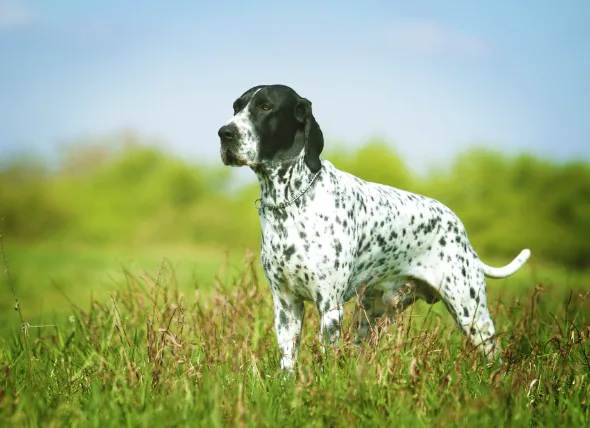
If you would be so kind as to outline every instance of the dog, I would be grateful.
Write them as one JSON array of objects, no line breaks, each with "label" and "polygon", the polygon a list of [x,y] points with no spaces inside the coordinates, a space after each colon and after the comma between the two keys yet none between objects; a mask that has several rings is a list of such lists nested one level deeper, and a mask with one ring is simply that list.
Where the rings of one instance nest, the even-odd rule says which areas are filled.
[{"label": "dog", "polygon": [[304,313],[304,301],[314,302],[320,315],[320,336],[324,343],[336,344],[340,337],[344,304],[364,290],[362,305],[370,309],[358,324],[358,338],[363,339],[379,317],[388,312],[401,312],[419,298],[431,304],[442,300],[464,334],[491,362],[499,356],[494,327],[487,305],[485,277],[504,278],[513,274],[529,259],[530,251],[526,248],[509,264],[501,268],[490,267],[480,260],[469,241],[463,224],[451,210],[436,200],[384,185],[369,182],[337,169],[327,160],[320,157],[324,145],[323,134],[312,112],[312,103],[285,85],[253,86],[233,103],[234,116],[219,130],[221,160],[227,166],[248,166],[254,171],[260,183],[260,199],[256,200],[261,226],[261,262],[272,293],[276,336],[281,353],[280,366],[290,373],[296,361]]}]

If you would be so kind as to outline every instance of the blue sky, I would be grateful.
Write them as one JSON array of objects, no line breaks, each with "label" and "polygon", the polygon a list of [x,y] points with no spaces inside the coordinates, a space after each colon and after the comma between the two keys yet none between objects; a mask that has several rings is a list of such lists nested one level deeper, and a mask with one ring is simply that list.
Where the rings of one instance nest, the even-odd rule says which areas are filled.
[{"label": "blue sky", "polygon": [[163,139],[169,149],[192,159],[218,160],[217,128],[230,118],[234,98],[253,85],[284,82],[310,100],[329,145],[355,145],[374,135],[386,138],[415,169],[446,161],[475,142],[509,153],[526,151],[557,159],[590,158],[590,2],[586,0],[554,1],[364,1],[202,1],[180,2],[107,0],[99,2],[0,0],[0,157],[23,150],[51,157],[60,145],[81,137],[102,135],[125,129],[135,129],[143,136]]}]

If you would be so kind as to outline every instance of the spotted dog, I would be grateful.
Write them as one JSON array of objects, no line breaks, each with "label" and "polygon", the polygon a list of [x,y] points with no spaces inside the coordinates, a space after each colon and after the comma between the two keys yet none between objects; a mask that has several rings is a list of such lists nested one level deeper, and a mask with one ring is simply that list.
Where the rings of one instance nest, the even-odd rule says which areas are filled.
[{"label": "spotted dog", "polygon": [[492,361],[498,353],[494,337],[495,331],[487,305],[485,276],[502,279],[515,273],[528,259],[530,251],[526,248],[507,266],[498,269],[488,266],[480,260],[469,241],[463,224],[451,210],[436,200],[380,184],[367,182],[335,168],[329,161],[320,158],[324,143],[322,132],[312,113],[312,103],[283,84],[251,87],[233,103],[234,115],[218,132],[221,142],[221,158],[225,165],[250,167],[259,179],[261,196],[257,202],[262,232],[261,261],[273,295],[276,334],[281,353],[281,367],[290,372],[295,364],[304,313],[304,301],[314,301],[321,318],[320,335],[325,342],[334,343],[339,339],[343,315],[343,304],[360,293],[364,285],[363,304],[368,313],[358,324],[358,335],[363,339],[378,317],[389,311],[402,311],[419,297],[431,304],[441,299],[465,335]]}]

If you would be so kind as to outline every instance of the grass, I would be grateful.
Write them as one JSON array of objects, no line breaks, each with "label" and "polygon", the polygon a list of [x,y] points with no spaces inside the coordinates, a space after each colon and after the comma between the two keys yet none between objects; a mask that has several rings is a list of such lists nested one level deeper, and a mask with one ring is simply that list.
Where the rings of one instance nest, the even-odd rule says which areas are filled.
[{"label": "grass", "polygon": [[[161,246],[144,248],[122,247],[98,247],[74,245],[66,245],[59,243],[41,243],[37,245],[9,244],[6,253],[14,286],[24,318],[32,324],[45,324],[57,315],[71,314],[71,302],[86,305],[93,298],[104,302],[124,278],[125,270],[141,275],[147,272],[154,272],[165,255],[170,259],[182,292],[189,292],[193,289],[209,290],[215,276],[220,274],[223,279],[238,274],[241,269],[241,251],[229,252],[221,248],[192,246]],[[4,276],[0,274],[0,333],[6,333],[19,325],[18,317],[11,311],[14,301],[10,286]]]},{"label": "grass", "polygon": [[[11,325],[0,343],[0,426],[375,426],[587,426],[590,418],[590,301],[588,277],[532,265],[509,280],[489,281],[489,304],[502,343],[504,366],[487,367],[459,333],[442,305],[415,304],[370,345],[354,346],[352,338],[354,303],[347,305],[343,339],[338,348],[328,348],[324,354],[317,339],[318,319],[314,308],[309,304],[296,375],[285,379],[279,369],[278,350],[274,336],[270,293],[260,275],[259,263],[251,253],[241,259],[234,253],[192,248],[142,250],[140,260],[132,260],[116,249],[86,251],[47,246],[6,249],[25,320],[51,326],[19,330],[17,313],[12,312],[7,280],[2,283],[2,321]],[[34,301],[43,300],[44,316],[37,317],[40,306]],[[174,264],[160,256],[170,250]]]}]

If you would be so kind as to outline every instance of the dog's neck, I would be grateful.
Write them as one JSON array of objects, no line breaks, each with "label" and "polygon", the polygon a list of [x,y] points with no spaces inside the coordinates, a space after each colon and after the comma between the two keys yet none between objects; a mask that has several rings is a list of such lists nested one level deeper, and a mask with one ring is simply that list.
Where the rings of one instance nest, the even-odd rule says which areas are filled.
[{"label": "dog's neck", "polygon": [[[305,163],[303,155],[293,160],[282,163],[278,165],[265,165],[252,168],[256,174],[260,184],[260,197],[262,206],[266,206],[275,207],[290,203],[299,197],[302,193],[306,193],[310,185],[316,174],[309,169]],[[303,194],[301,198],[306,197]]]}]

